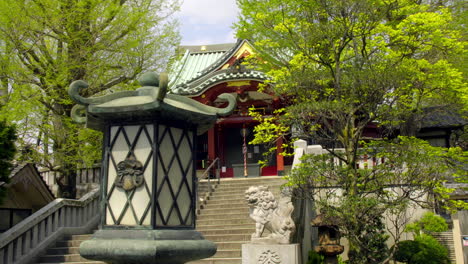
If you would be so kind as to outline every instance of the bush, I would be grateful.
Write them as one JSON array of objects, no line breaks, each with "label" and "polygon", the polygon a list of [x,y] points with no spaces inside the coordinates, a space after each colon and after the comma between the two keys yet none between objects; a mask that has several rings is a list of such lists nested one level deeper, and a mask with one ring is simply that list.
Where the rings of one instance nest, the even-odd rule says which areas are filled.
[{"label": "bush", "polygon": [[320,255],[320,254],[313,250],[310,250],[308,255],[308,259],[307,264],[323,264],[324,260],[324,256]]},{"label": "bush", "polygon": [[446,264],[450,263],[448,256],[448,250],[435,239],[431,235],[422,234],[415,237],[415,240],[402,241],[397,244],[397,249],[394,258],[397,261],[406,263],[411,264]]},{"label": "bush", "polygon": [[445,219],[431,212],[426,212],[421,218],[420,220],[408,225],[407,224],[406,231],[412,232],[418,235],[421,231],[427,234],[446,231],[449,229]]}]

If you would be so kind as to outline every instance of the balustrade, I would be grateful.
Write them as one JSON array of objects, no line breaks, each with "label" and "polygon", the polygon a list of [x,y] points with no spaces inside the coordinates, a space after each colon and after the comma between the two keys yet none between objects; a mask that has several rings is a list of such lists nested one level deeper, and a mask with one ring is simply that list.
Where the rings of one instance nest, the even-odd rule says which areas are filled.
[{"label": "balustrade", "polygon": [[27,218],[4,233],[0,234],[0,262],[4,264],[30,263],[44,250],[62,236],[74,234],[79,234],[90,231],[97,226],[99,219],[99,195],[98,188],[84,196],[80,200],[64,199],[57,199],[52,202]]}]

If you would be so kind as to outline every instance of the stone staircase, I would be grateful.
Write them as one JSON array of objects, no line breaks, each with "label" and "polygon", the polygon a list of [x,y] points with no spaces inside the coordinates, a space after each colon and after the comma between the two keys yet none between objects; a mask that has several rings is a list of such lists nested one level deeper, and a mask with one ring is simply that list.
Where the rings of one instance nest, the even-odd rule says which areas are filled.
[{"label": "stone staircase", "polygon": [[212,194],[197,218],[197,230],[203,234],[206,239],[212,241],[217,244],[218,248],[217,252],[213,257],[197,261],[189,262],[189,264],[241,264],[241,250],[242,244],[248,243],[252,234],[255,230],[255,222],[249,218],[249,209],[245,200],[244,192],[249,186],[262,185],[269,186],[276,198],[280,192],[280,187],[285,181],[280,177],[269,177],[251,178],[233,178],[221,180],[220,184]]},{"label": "stone staircase", "polygon": [[451,263],[455,263],[456,261],[455,250],[454,245],[453,234],[451,230],[450,231],[434,233],[432,234],[439,242],[440,243],[446,247],[449,253],[449,256]]},{"label": "stone staircase", "polygon": [[83,258],[79,254],[79,247],[82,242],[91,238],[92,234],[88,234],[84,235],[74,235],[66,237],[64,239],[57,242],[54,248],[48,249],[45,255],[39,258],[39,263],[44,264],[52,263],[56,264],[60,263],[75,264],[81,263],[92,264],[104,263],[106,262],[93,261]]},{"label": "stone staircase", "polygon": [[[199,207],[197,219],[197,230],[203,234],[207,240],[213,241],[218,247],[217,253],[213,257],[197,261],[189,262],[189,264],[241,264],[241,250],[242,244],[249,243],[251,234],[255,231],[255,222],[249,218],[249,210],[244,197],[245,190],[250,186],[261,185],[269,186],[275,197],[279,198],[280,186],[285,182],[281,177],[269,176],[268,177],[250,178],[233,178],[221,180],[220,184],[215,187],[208,188],[202,182],[199,186],[199,196],[205,200],[196,207]],[[81,257],[78,252],[79,246],[82,242],[91,238],[91,234],[86,235],[74,235],[57,242],[55,247],[48,249],[45,255],[40,258],[38,263],[43,264],[61,263],[74,264],[83,263],[90,264],[105,263],[103,262],[87,260]]]}]

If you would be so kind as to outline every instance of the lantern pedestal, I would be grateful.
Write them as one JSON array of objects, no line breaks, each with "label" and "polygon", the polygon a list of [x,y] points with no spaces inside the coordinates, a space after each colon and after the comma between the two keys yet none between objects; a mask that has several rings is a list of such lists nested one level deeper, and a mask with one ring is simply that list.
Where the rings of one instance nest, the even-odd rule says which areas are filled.
[{"label": "lantern pedestal", "polygon": [[209,257],[216,253],[216,245],[210,241],[204,239],[202,235],[198,232],[193,230],[98,230],[91,240],[85,241],[80,245],[80,255],[88,259],[108,262],[113,263],[147,263],[170,264],[180,264]]}]

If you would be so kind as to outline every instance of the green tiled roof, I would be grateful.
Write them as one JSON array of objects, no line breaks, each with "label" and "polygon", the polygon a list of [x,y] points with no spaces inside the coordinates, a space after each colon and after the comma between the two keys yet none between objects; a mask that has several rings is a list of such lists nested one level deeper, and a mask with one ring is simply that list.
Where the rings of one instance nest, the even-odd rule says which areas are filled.
[{"label": "green tiled roof", "polygon": [[173,94],[188,95],[196,95],[201,93],[207,88],[229,80],[257,80],[261,81],[267,78],[262,72],[250,70],[246,70],[241,72],[235,72],[230,69],[222,70],[217,70],[223,65],[233,56],[246,40],[240,40],[234,44],[221,44],[201,46],[183,46],[180,48],[186,50],[183,57],[177,64],[174,71],[170,76],[169,88]]},{"label": "green tiled roof", "polygon": [[191,51],[187,49],[181,61],[178,62],[179,65],[176,66],[177,71],[175,75],[170,77],[171,82],[169,85],[173,87],[186,82],[198,76],[197,74],[218,60],[226,51],[206,52],[198,52],[194,53],[190,52]]}]

